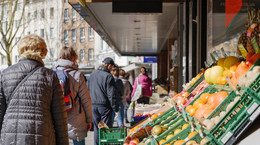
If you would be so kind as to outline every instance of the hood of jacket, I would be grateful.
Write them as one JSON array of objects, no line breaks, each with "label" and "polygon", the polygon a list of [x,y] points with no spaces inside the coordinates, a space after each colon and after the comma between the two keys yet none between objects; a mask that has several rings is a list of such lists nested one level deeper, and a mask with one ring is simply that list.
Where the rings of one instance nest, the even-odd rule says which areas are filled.
[{"label": "hood of jacket", "polygon": [[55,66],[56,68],[60,67],[65,68],[71,68],[77,70],[78,70],[78,65],[73,62],[69,60],[64,59],[60,59],[56,62]]}]

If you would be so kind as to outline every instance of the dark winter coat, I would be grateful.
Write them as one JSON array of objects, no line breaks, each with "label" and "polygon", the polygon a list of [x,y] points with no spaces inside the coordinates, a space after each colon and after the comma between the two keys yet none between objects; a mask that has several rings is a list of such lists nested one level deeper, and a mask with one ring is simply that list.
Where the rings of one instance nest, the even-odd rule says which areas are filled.
[{"label": "dark winter coat", "polygon": [[118,108],[117,97],[115,84],[113,76],[112,76],[107,68],[103,66],[99,66],[98,69],[92,72],[87,82],[88,86],[87,84],[89,90],[92,102],[92,105],[100,105],[110,107],[116,112],[118,111]]},{"label": "dark winter coat", "polygon": [[[71,61],[63,59],[59,59],[57,62],[55,67],[58,69],[74,69],[70,71],[69,72],[69,79],[71,86],[70,86],[73,98],[75,99],[75,103],[73,104],[73,108],[69,111],[68,112],[68,122],[69,138],[72,139],[80,141],[86,137],[87,135],[87,128],[86,123],[92,123],[92,108],[91,99],[89,93],[84,77],[78,70],[78,66]],[[81,105],[81,107],[79,102],[79,97],[81,101]],[[80,106],[81,108],[81,113],[79,112]],[[77,99],[74,98],[78,95]]]},{"label": "dark winter coat", "polygon": [[[0,145],[5,145],[69,145],[67,121],[67,116],[64,99],[59,81],[55,72],[47,68],[43,67],[44,65],[36,60],[28,59],[21,59],[18,63],[3,70],[1,74],[0,93],[0,124],[1,134]],[[28,78],[11,99],[9,104],[7,107],[6,99],[10,99],[9,97],[21,80],[35,68],[39,66],[43,66]]]}]

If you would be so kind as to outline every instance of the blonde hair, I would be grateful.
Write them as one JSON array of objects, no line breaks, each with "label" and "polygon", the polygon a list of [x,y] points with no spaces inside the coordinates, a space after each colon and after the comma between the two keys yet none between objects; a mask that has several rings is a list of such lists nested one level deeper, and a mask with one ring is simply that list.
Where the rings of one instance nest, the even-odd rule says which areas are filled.
[{"label": "blonde hair", "polygon": [[40,37],[34,34],[30,34],[21,39],[18,46],[18,51],[20,56],[25,58],[29,58],[37,60],[42,61],[42,59],[44,59],[47,54],[48,50],[47,50],[45,41]]}]

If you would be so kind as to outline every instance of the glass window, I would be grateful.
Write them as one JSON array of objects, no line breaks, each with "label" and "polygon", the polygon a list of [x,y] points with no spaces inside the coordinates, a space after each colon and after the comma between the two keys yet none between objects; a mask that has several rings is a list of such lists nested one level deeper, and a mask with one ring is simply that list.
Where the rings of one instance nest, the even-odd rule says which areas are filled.
[{"label": "glass window", "polygon": [[44,38],[44,29],[40,29],[40,37]]},{"label": "glass window", "polygon": [[51,60],[52,59],[54,59],[55,49],[51,48],[49,50]]},{"label": "glass window", "polygon": [[8,6],[6,4],[4,7],[4,16],[7,16],[8,14]]},{"label": "glass window", "polygon": [[30,30],[29,32],[28,30],[27,35],[31,34]]},{"label": "glass window", "polygon": [[50,18],[53,18],[54,16],[54,8],[52,8],[54,7],[50,8]]},{"label": "glass window", "polygon": [[84,61],[85,59],[85,51],[86,50],[82,49],[80,51],[80,61]]},{"label": "glass window", "polygon": [[72,21],[75,22],[76,20],[76,12],[73,8],[72,10]]},{"label": "glass window", "polygon": [[94,58],[94,49],[92,48],[91,47],[88,51],[88,58],[89,60],[93,60]]},{"label": "glass window", "polygon": [[7,64],[6,60],[2,55],[2,65],[6,65]]},{"label": "glass window", "polygon": [[66,24],[69,20],[69,9],[65,9],[64,12],[64,21]]},{"label": "glass window", "polygon": [[81,16],[80,15],[80,20],[84,20],[85,19]]},{"label": "glass window", "polygon": [[16,29],[19,25],[19,20],[15,20],[15,27]]},{"label": "glass window", "polygon": [[103,40],[104,39],[100,38],[100,43],[101,41],[100,48],[102,51],[104,46],[103,44]]},{"label": "glass window", "polygon": [[37,11],[38,10],[34,11],[34,19],[37,19]]},{"label": "glass window", "polygon": [[18,43],[20,39],[20,37],[15,37],[15,43]]},{"label": "glass window", "polygon": [[72,42],[74,42],[75,44],[76,40],[76,29],[72,29]]},{"label": "glass window", "polygon": [[50,30],[50,38],[54,38],[54,28],[51,27]]},{"label": "glass window", "polygon": [[44,9],[41,9],[41,18],[45,18],[45,16]]},{"label": "glass window", "polygon": [[22,3],[18,3],[17,5],[17,9],[15,10],[19,11],[22,10]]},{"label": "glass window", "polygon": [[94,35],[93,28],[89,27],[88,29],[89,41],[93,41],[94,39]]},{"label": "glass window", "polygon": [[32,0],[28,1],[31,3],[34,1]]},{"label": "glass window", "polygon": [[17,63],[19,59],[19,56],[17,55],[15,55],[15,62]]},{"label": "glass window", "polygon": [[67,43],[68,43],[68,30],[64,30],[64,42]]},{"label": "glass window", "polygon": [[37,30],[38,29],[34,30],[34,34],[38,35],[37,34]]},{"label": "glass window", "polygon": [[68,0],[64,0],[64,2],[68,2]]},{"label": "glass window", "polygon": [[84,42],[85,40],[85,28],[80,28],[80,42]]}]

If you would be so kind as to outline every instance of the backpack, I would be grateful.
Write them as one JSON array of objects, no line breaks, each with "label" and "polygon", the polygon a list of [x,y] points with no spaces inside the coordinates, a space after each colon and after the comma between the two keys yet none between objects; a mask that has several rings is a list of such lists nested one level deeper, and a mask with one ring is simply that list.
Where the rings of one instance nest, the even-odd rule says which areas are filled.
[{"label": "backpack", "polygon": [[[71,110],[75,101],[78,97],[78,94],[73,100],[73,98],[70,88],[70,84],[68,72],[74,70],[72,69],[68,69],[60,70],[56,68],[53,68],[53,71],[55,71],[58,77],[63,93],[65,102],[66,110],[67,112]],[[81,114],[81,102],[79,98],[80,107],[80,111],[79,111]]]}]

